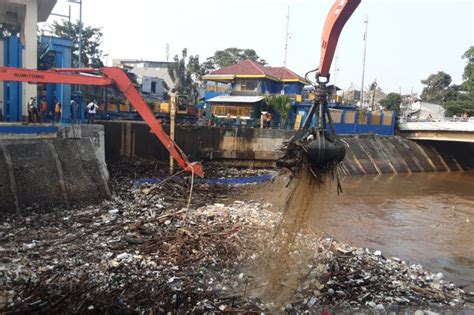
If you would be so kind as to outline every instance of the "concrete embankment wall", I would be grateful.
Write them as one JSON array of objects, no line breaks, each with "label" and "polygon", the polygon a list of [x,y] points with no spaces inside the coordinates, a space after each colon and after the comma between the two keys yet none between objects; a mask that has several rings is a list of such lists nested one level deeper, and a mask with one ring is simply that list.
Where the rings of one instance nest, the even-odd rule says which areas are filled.
[{"label": "concrete embankment wall", "polygon": [[[62,129],[55,138],[47,139],[12,139],[0,141],[0,197],[0,214],[11,213],[25,214],[31,207],[45,209],[86,201],[92,202],[101,200],[110,196],[108,181],[109,177],[104,158],[104,147],[97,144],[101,138],[96,130],[85,132],[86,137],[79,137],[77,132],[69,130]],[[74,138],[68,138],[70,132],[74,134]]]},{"label": "concrete embankment wall", "polygon": [[[342,165],[343,172],[348,175],[383,174],[419,172],[467,170],[474,169],[474,144],[464,143],[425,141],[415,142],[398,137],[354,136],[342,137],[348,153]],[[186,126],[178,126],[175,135],[176,142],[192,160],[197,161],[205,159],[230,161],[242,165],[267,163],[272,164],[282,153],[278,150],[283,142],[291,137],[295,132],[269,129],[246,129]],[[149,130],[146,124],[139,122],[101,122],[105,127],[106,158],[111,161],[124,157],[138,157],[166,161],[169,157],[168,153],[163,146]]]},{"label": "concrete embankment wall", "polygon": [[474,169],[474,146],[470,143],[426,141],[420,141],[416,142],[398,137],[387,137],[365,136],[363,137],[343,137],[343,141],[346,147],[346,157],[342,164],[342,169],[346,175],[387,174],[444,171],[457,171]]}]

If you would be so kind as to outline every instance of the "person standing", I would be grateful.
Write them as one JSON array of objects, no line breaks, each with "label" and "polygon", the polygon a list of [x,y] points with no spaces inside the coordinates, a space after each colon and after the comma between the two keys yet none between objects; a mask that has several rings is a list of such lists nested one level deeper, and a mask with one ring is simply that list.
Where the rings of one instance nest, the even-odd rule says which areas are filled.
[{"label": "person standing", "polygon": [[77,114],[78,114],[77,109],[77,105],[74,99],[71,99],[70,104],[71,122],[74,123],[76,122]]},{"label": "person standing", "polygon": [[38,106],[37,98],[36,97],[32,97],[32,102],[31,106],[32,106],[31,110],[32,110],[33,121],[34,123],[38,123],[40,122]]},{"label": "person standing", "polygon": [[40,122],[44,122],[46,118],[48,108],[47,103],[45,98],[44,97],[41,99],[40,116]]},{"label": "person standing", "polygon": [[100,107],[96,104],[96,100],[94,99],[87,105],[88,113],[88,124],[93,124],[94,122],[95,117],[97,110]]},{"label": "person standing", "polygon": [[55,122],[59,122],[61,118],[62,108],[62,106],[60,102],[56,99],[55,102],[54,116],[54,120]]},{"label": "person standing", "polygon": [[33,97],[31,97],[29,101],[28,99],[27,105],[28,115],[28,123],[31,123],[32,121],[32,107]]}]

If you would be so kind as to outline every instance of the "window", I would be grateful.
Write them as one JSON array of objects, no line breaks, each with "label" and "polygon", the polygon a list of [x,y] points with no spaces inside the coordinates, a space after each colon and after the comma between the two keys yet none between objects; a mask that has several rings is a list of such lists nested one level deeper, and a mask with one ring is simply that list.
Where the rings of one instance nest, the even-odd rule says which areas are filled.
[{"label": "window", "polygon": [[258,81],[256,80],[238,80],[236,83],[235,90],[238,91],[248,91],[257,92],[258,85]]},{"label": "window", "polygon": [[156,91],[156,82],[152,81],[151,84],[151,93],[154,93],[155,95]]},{"label": "window", "polygon": [[250,118],[251,112],[252,107],[247,105],[233,105],[213,104],[211,108],[212,108],[212,112],[215,116],[220,117],[226,117],[228,113],[229,114],[234,118],[238,116],[242,118]]}]

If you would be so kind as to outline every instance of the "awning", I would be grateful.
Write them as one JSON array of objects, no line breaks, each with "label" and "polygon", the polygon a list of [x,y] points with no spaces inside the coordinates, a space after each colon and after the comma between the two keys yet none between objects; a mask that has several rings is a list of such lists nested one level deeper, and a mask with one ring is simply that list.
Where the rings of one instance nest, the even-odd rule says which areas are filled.
[{"label": "awning", "polygon": [[203,80],[214,81],[231,81],[235,79],[235,75],[229,74],[231,75],[206,75],[202,77]]},{"label": "awning", "polygon": [[208,100],[208,102],[213,103],[255,103],[263,100],[265,98],[262,96],[238,96],[220,95],[222,96],[217,96]]}]

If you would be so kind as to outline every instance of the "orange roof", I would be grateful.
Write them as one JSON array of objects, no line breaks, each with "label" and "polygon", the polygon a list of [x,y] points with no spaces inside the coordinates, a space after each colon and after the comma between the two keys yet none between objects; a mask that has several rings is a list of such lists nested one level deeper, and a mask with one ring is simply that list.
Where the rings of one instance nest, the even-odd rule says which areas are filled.
[{"label": "orange roof", "polygon": [[304,84],[308,84],[309,82],[289,69],[285,67],[265,67],[269,73],[276,77],[281,81],[286,82],[298,81],[304,83]]},{"label": "orange roof", "polygon": [[275,81],[286,82],[299,82],[305,84],[309,84],[306,80],[292,71],[285,67],[266,67],[254,61],[246,60],[239,63],[221,68],[210,73],[210,74],[203,77],[205,79],[211,79],[219,77],[223,78],[224,76],[228,76],[227,80],[237,77],[249,78],[250,77],[259,78],[259,77],[271,79]]}]

